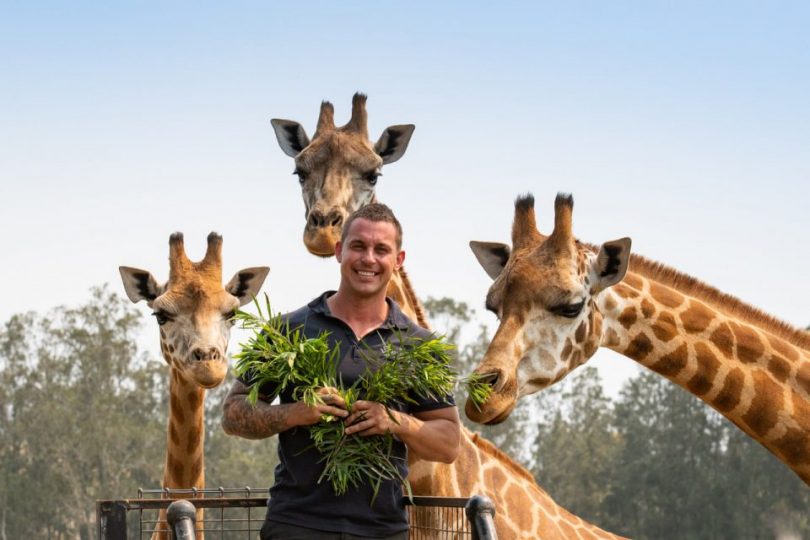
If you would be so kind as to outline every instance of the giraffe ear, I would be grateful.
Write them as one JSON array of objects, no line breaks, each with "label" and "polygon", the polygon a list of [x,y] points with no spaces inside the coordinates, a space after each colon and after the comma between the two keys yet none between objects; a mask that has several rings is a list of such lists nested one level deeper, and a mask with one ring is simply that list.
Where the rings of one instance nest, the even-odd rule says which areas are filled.
[{"label": "giraffe ear", "polygon": [[310,141],[304,129],[298,122],[280,119],[272,119],[271,124],[274,130],[279,144],[284,153],[293,158],[297,156],[305,147],[309,145]]},{"label": "giraffe ear", "polygon": [[603,290],[621,281],[624,277],[627,271],[630,257],[631,239],[626,237],[618,240],[606,242],[602,245],[595,261],[592,266],[592,272],[596,279],[594,288],[596,292]]},{"label": "giraffe ear", "polygon": [[499,276],[506,264],[509,258],[511,250],[509,245],[501,243],[474,241],[470,241],[469,245],[475,256],[488,275],[494,280]]},{"label": "giraffe ear", "polygon": [[415,127],[412,123],[407,125],[397,125],[388,127],[380,137],[374,147],[375,152],[383,159],[384,164],[392,163],[400,159],[404,154],[407,148]]},{"label": "giraffe ear", "polygon": [[254,267],[240,270],[228,283],[225,287],[226,291],[236,297],[239,301],[240,305],[244,305],[252,301],[258,294],[270,269],[267,267]]},{"label": "giraffe ear", "polygon": [[150,302],[156,298],[161,294],[161,288],[153,276],[147,271],[135,268],[120,266],[119,269],[127,296],[134,303],[144,300]]}]

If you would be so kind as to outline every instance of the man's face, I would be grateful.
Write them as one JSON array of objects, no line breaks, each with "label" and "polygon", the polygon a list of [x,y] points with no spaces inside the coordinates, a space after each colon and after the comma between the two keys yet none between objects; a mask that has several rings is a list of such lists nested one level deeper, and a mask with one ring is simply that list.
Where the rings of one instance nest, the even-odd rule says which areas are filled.
[{"label": "man's face", "polygon": [[405,252],[397,249],[395,226],[391,223],[370,221],[359,217],[352,222],[343,242],[336,243],[336,257],[341,267],[341,288],[351,293],[364,297],[374,296],[386,290],[394,271],[400,268],[404,260]]}]

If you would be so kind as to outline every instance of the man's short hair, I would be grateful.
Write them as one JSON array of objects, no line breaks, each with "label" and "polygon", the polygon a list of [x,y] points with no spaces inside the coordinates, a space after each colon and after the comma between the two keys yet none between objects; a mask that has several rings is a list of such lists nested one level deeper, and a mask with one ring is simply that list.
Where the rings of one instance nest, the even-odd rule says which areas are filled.
[{"label": "man's short hair", "polygon": [[393,224],[396,230],[396,246],[399,251],[402,246],[402,228],[400,223],[392,211],[387,205],[380,203],[373,203],[362,207],[349,216],[343,227],[340,241],[343,244],[354,221],[359,218],[374,222],[385,222]]}]

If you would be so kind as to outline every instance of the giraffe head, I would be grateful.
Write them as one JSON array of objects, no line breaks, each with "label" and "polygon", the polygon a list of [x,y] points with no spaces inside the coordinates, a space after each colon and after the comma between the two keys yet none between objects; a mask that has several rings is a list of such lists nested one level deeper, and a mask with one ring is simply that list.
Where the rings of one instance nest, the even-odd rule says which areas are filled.
[{"label": "giraffe head", "polygon": [[257,267],[241,270],[223,287],[222,283],[221,236],[212,232],[208,237],[207,252],[202,261],[195,263],[189,260],[185,253],[182,233],[173,233],[170,238],[170,269],[168,282],[160,286],[149,271],[123,266],[119,268],[127,295],[132,302],[146,301],[160,326],[161,348],[165,359],[182,377],[205,388],[211,388],[223,382],[227,372],[226,350],[234,311],[257,295],[269,271],[269,267]]},{"label": "giraffe head", "polygon": [[506,420],[520,396],[536,392],[559,380],[594,354],[602,339],[602,316],[599,306],[599,294],[623,279],[627,269],[631,241],[627,238],[604,243],[597,254],[574,238],[572,231],[572,196],[559,194],[555,202],[555,223],[553,232],[545,237],[536,228],[533,196],[517,198],[512,234],[512,248],[505,244],[472,241],[470,245],[477,259],[494,282],[487,295],[486,307],[499,317],[499,326],[482,360],[474,370],[492,385],[493,391],[487,402],[478,408],[469,399],[465,410],[471,421],[492,424]]},{"label": "giraffe head", "polygon": [[274,119],[271,122],[282,150],[295,159],[295,172],[301,185],[305,208],[304,242],[310,253],[328,258],[335,254],[335,244],[340,239],[343,223],[353,212],[375,200],[375,189],[383,164],[395,162],[405,153],[415,125],[399,125],[388,127],[374,145],[368,138],[366,96],[358,93],[353,96],[351,120],[339,129],[335,126],[333,105],[328,102],[322,102],[316,131],[311,142],[301,124],[290,120]]}]

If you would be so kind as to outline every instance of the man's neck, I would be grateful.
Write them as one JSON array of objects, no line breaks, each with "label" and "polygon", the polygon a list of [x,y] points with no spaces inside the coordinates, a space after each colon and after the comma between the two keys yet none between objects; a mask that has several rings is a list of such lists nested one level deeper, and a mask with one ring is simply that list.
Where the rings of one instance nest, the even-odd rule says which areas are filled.
[{"label": "man's neck", "polygon": [[332,315],[346,323],[354,332],[357,338],[361,339],[370,332],[378,328],[387,318],[389,309],[384,295],[369,297],[356,297],[339,290],[335,294],[327,298],[327,304]]}]

